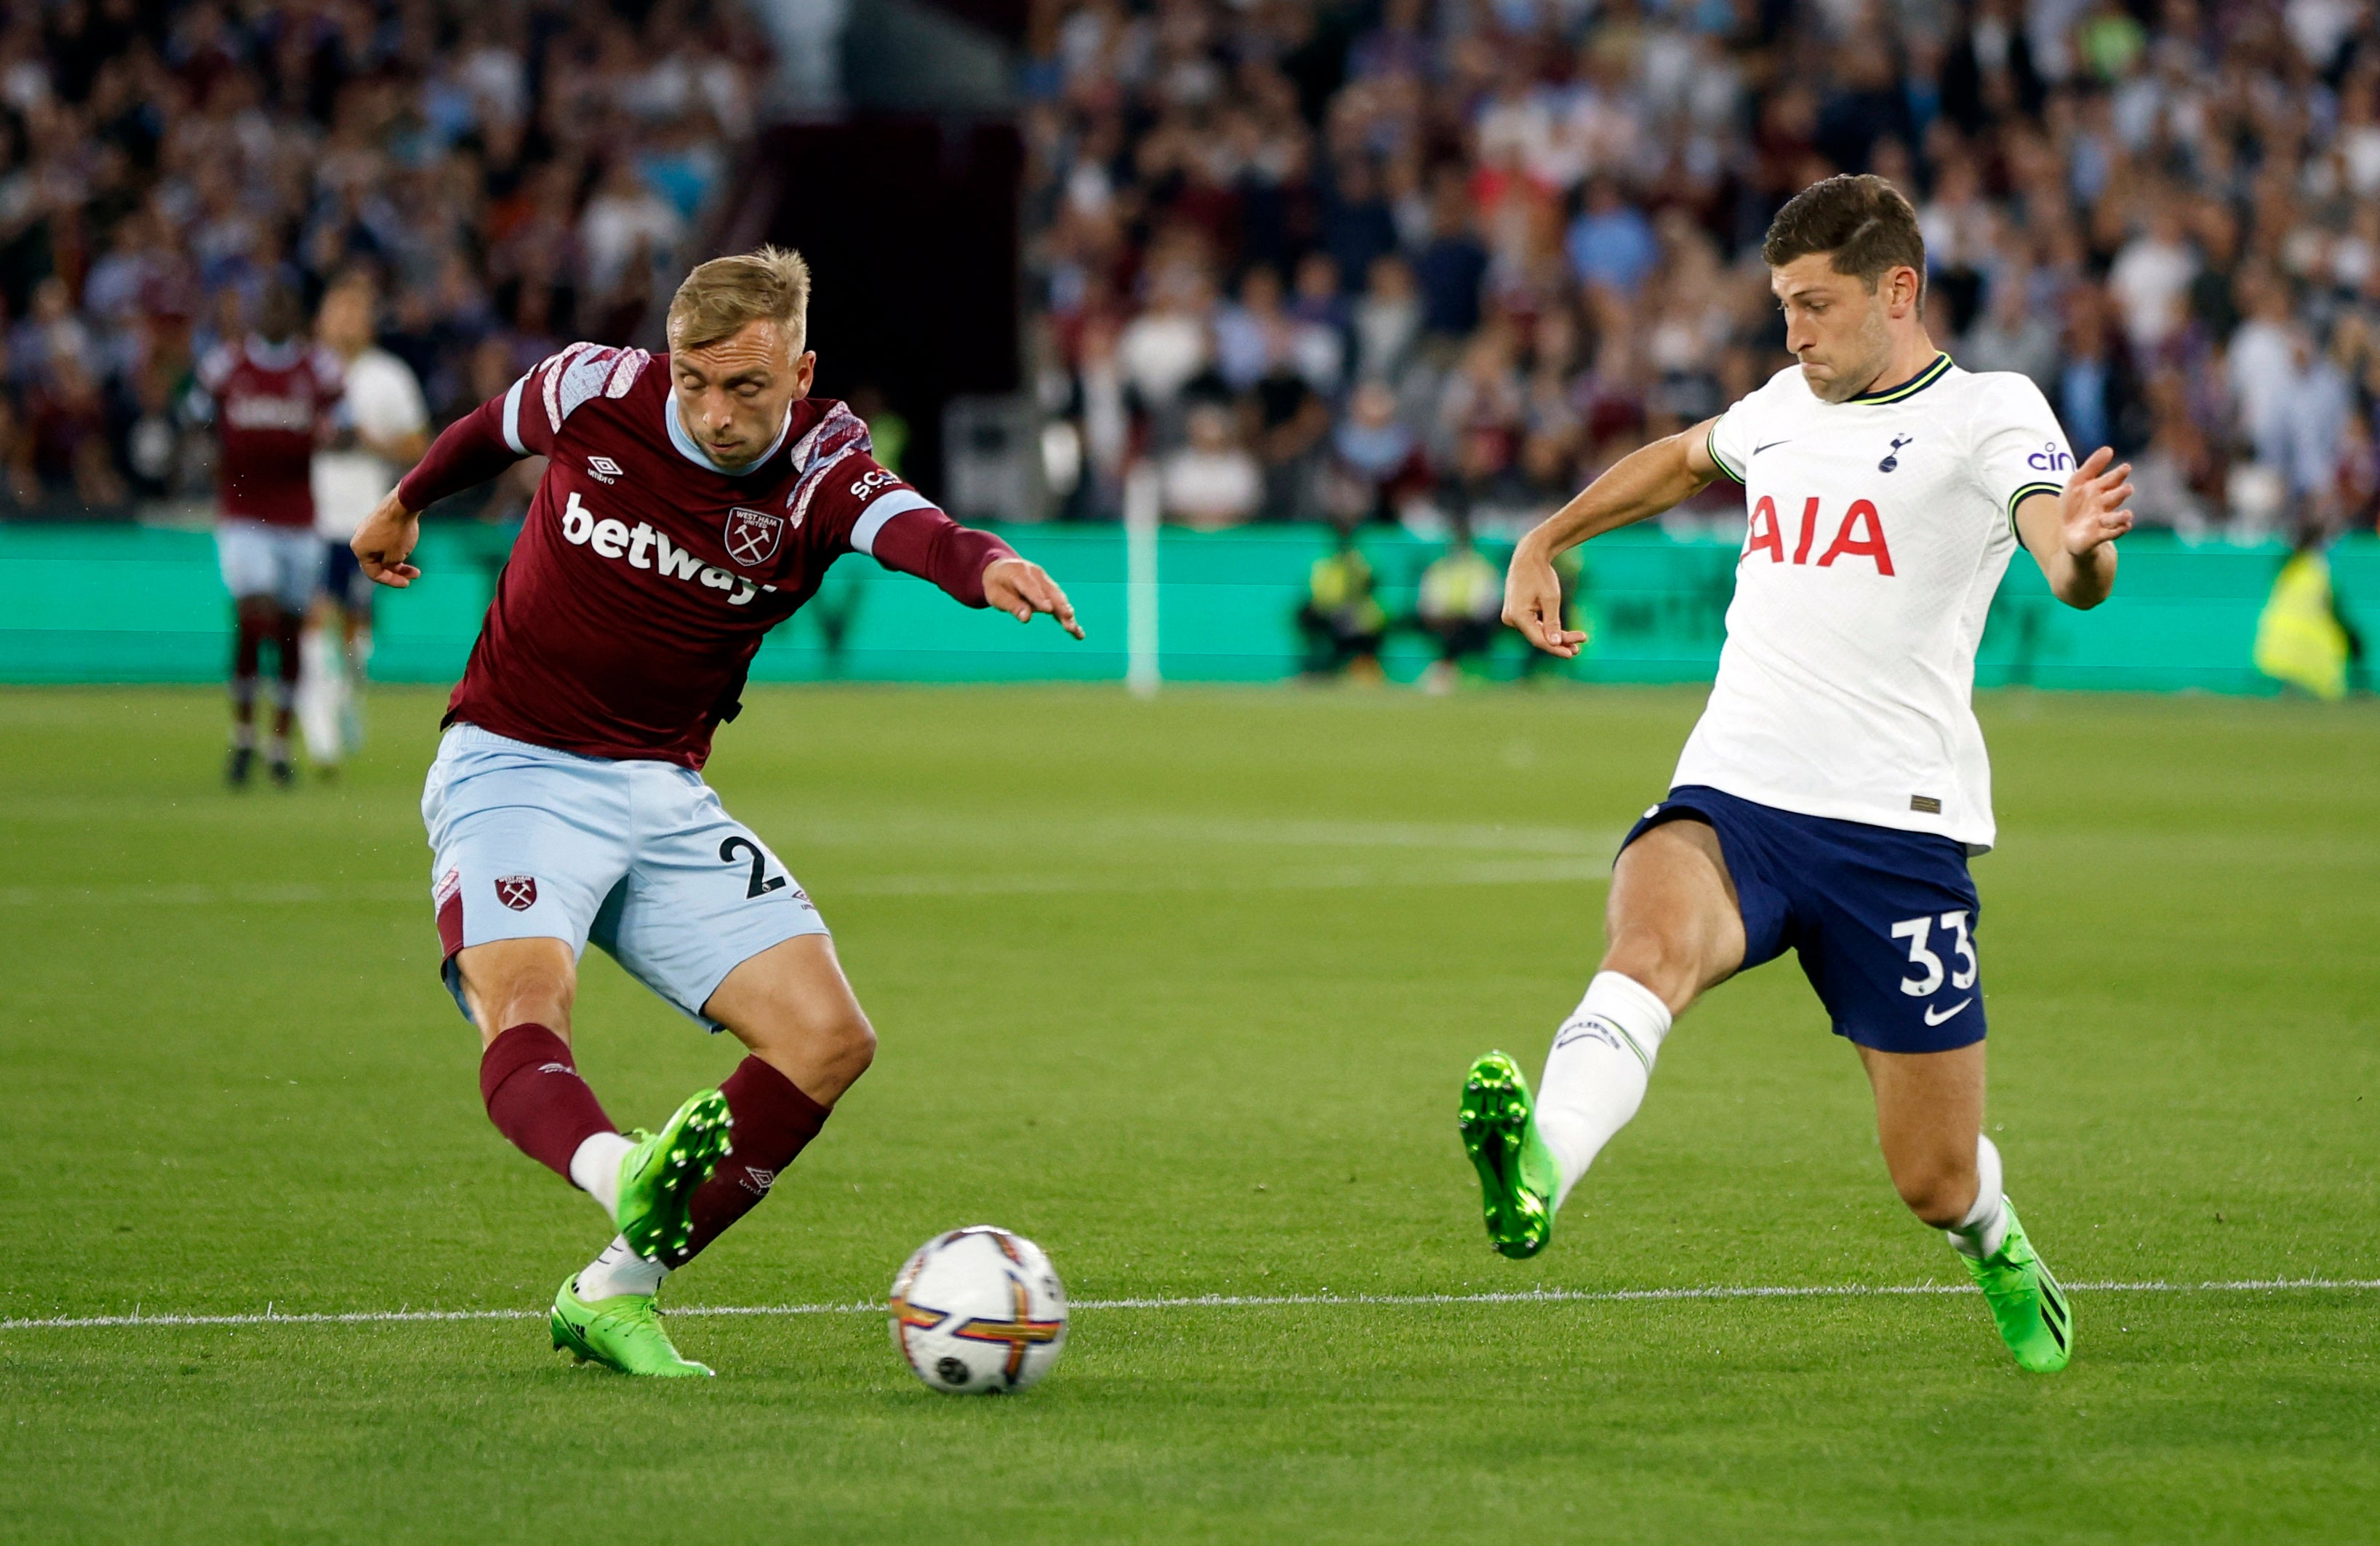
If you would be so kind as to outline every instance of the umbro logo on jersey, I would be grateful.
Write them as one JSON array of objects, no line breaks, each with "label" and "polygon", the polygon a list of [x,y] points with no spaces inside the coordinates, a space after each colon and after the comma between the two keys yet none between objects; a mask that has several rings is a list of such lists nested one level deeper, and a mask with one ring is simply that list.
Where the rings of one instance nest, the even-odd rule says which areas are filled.
[{"label": "umbro logo on jersey", "polygon": [[1913,436],[1894,436],[1887,455],[1878,464],[1878,472],[1890,473],[1895,469],[1898,464],[1897,453],[1901,447],[1913,442]]},{"label": "umbro logo on jersey", "polygon": [[774,557],[782,542],[787,517],[745,507],[734,507],[727,514],[724,529],[724,543],[730,557],[741,567],[758,567]]},{"label": "umbro logo on jersey", "polygon": [[619,464],[608,457],[601,456],[589,456],[587,461],[588,471],[598,481],[608,485],[613,483],[623,475],[624,469]]},{"label": "umbro logo on jersey", "polygon": [[538,885],[534,876],[515,875],[496,878],[493,884],[497,898],[508,909],[525,912],[535,905],[538,895]]},{"label": "umbro logo on jersey", "polygon": [[1790,437],[1757,445],[1753,448],[1752,455],[1756,456],[1762,452],[1774,446],[1789,443]]}]

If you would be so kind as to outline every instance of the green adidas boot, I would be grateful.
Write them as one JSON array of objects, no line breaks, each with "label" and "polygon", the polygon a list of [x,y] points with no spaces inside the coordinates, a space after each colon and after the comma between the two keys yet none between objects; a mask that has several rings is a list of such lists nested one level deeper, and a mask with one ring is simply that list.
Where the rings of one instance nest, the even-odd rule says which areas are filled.
[{"label": "green adidas boot", "polygon": [[1986,1299],[2000,1333],[2021,1368],[2032,1372],[2049,1373],[2063,1369],[2070,1359],[2073,1339],[2072,1319],[2065,1293],[2032,1247],[2012,1206],[2003,1199],[2009,1227],[1998,1252],[1985,1259],[1961,1256]]},{"label": "green adidas boot", "polygon": [[624,1295],[588,1302],[577,1296],[575,1274],[561,1284],[551,1310],[550,1323],[554,1349],[571,1351],[580,1362],[596,1362],[623,1374],[659,1377],[710,1377],[714,1372],[706,1365],[682,1358],[661,1325],[655,1295]]},{"label": "green adidas boot", "polygon": [[1502,1052],[1492,1052],[1475,1062],[1465,1080],[1459,1108],[1459,1125],[1464,1147],[1477,1172],[1482,1188],[1484,1220],[1492,1247],[1509,1259],[1525,1259],[1541,1252],[1550,1238],[1555,1195],[1560,1187],[1559,1165],[1535,1126],[1530,1091],[1518,1065]]},{"label": "green adidas boot", "polygon": [[722,1092],[713,1088],[688,1098],[657,1134],[636,1129],[627,1135],[635,1145],[621,1160],[615,1224],[638,1255],[667,1264],[689,1245],[692,1227],[689,1211],[692,1195],[714,1172],[718,1163],[731,1151],[731,1119]]}]

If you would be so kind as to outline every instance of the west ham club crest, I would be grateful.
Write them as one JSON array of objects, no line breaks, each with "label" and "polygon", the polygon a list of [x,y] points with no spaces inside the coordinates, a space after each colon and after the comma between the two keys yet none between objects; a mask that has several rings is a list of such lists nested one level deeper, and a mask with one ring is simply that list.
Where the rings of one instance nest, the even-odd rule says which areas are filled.
[{"label": "west ham club crest", "polygon": [[538,893],[537,882],[533,876],[515,875],[496,878],[493,883],[497,898],[507,908],[517,911],[526,911],[535,905]]},{"label": "west ham club crest", "polygon": [[751,569],[764,565],[776,555],[787,524],[784,517],[745,507],[733,507],[725,517],[724,545],[731,559],[740,566]]}]

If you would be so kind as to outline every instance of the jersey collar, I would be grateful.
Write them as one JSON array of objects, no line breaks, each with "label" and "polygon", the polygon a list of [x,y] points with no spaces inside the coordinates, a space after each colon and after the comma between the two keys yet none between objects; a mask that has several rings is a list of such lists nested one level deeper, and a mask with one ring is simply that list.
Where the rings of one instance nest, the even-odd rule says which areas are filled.
[{"label": "jersey collar", "polygon": [[295,335],[279,344],[268,343],[261,335],[251,334],[245,339],[244,347],[248,359],[260,369],[273,371],[286,370],[295,365],[302,356],[305,346],[302,337]]},{"label": "jersey collar", "polygon": [[763,456],[744,468],[733,470],[720,466],[708,456],[682,425],[673,391],[664,391],[663,397],[665,427],[673,446],[688,460],[702,468],[723,476],[739,478],[747,476],[768,463],[784,444],[793,426],[795,405],[789,404],[785,419],[777,436]]},{"label": "jersey collar", "polygon": [[1899,402],[1915,395],[1942,378],[1951,367],[1953,362],[1948,353],[1937,351],[1934,360],[1917,374],[1897,385],[1857,395],[1846,400],[1851,403],[1874,405]]}]

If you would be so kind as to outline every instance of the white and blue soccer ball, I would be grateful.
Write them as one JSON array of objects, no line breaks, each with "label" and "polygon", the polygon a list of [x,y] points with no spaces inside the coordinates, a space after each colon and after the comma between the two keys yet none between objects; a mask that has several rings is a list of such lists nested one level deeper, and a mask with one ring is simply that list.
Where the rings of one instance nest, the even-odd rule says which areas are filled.
[{"label": "white and blue soccer ball", "polygon": [[1030,1240],[998,1227],[980,1225],[943,1233],[916,1250],[896,1275],[890,1299],[892,1337],[919,1381],[944,1394],[975,1394],[1022,1392],[1045,1376],[1062,1353],[1069,1319],[1064,1291],[1045,1253]]}]

